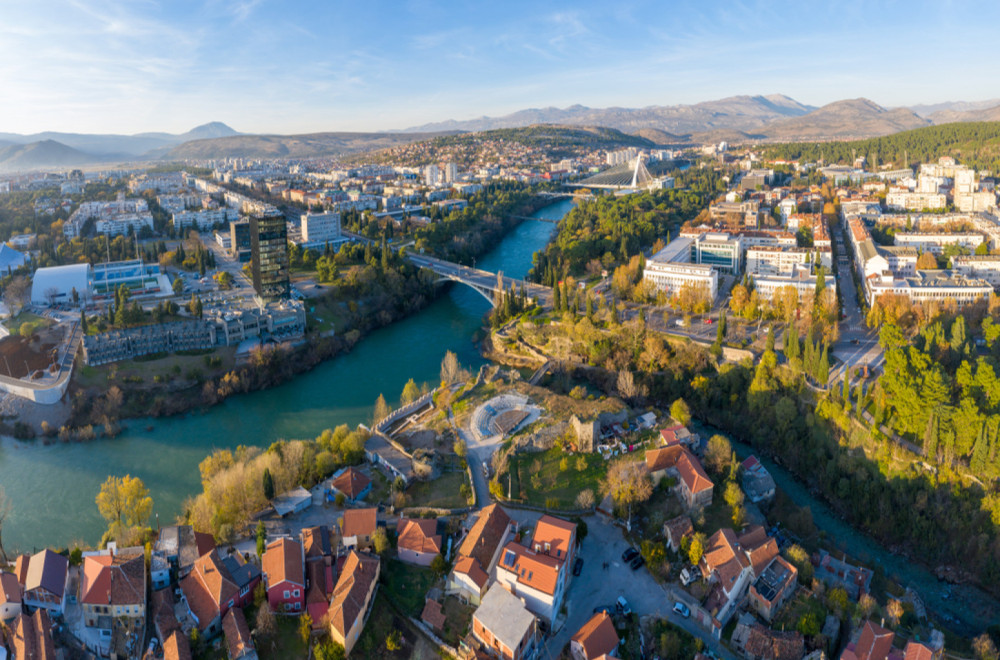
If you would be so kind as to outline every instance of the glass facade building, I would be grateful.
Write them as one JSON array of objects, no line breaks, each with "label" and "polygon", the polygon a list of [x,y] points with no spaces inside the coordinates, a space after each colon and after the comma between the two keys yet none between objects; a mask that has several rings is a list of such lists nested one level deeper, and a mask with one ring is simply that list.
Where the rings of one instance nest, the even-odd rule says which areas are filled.
[{"label": "glass facade building", "polygon": [[289,261],[286,220],[281,213],[261,215],[250,216],[251,264],[253,284],[259,298],[265,303],[288,299],[290,294]]}]

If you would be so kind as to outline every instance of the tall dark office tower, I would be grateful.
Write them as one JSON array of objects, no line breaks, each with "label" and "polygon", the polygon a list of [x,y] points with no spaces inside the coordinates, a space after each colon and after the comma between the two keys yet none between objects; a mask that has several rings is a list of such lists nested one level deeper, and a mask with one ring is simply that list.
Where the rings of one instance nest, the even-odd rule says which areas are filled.
[{"label": "tall dark office tower", "polygon": [[253,284],[258,296],[265,304],[283,299],[288,299],[290,294],[289,261],[286,221],[282,213],[255,214],[250,217],[251,261]]}]

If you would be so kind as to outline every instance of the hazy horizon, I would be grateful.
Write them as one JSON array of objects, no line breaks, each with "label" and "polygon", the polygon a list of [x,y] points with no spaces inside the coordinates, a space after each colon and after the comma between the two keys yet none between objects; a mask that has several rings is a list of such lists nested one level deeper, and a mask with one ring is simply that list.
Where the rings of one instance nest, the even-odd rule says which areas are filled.
[{"label": "hazy horizon", "polygon": [[387,131],[444,121],[503,115],[530,107],[639,107],[698,103],[732,96],[781,94],[818,107],[837,100],[864,97],[886,107],[986,100],[1000,96],[979,44],[991,42],[1000,6],[984,3],[915,3],[881,6],[861,2],[816,6],[809,3],[707,2],[691,7],[652,2],[615,3],[555,2],[543,6],[518,0],[498,6],[413,0],[397,4],[202,0],[63,0],[42,7],[26,0],[12,0],[0,25],[0,54],[6,64],[0,75],[7,103],[0,107],[0,132],[31,134],[45,131],[126,134],[149,132],[181,133],[215,120],[242,132],[288,134],[326,131]]}]

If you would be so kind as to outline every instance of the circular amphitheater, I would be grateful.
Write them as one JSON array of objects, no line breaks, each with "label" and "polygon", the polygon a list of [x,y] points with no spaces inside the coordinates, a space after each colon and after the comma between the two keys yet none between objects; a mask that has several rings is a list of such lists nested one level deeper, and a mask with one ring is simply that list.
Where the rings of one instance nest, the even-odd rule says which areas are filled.
[{"label": "circular amphitheater", "polygon": [[537,419],[541,412],[538,407],[530,405],[528,398],[517,394],[502,394],[491,399],[482,404],[474,411],[471,424],[473,433],[480,442],[497,436],[501,438],[513,432],[518,428]]}]

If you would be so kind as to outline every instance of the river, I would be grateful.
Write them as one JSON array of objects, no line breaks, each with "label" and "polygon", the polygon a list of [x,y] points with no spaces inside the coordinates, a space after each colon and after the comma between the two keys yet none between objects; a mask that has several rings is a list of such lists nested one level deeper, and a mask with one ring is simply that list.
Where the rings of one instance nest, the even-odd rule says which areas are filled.
[{"label": "river", "polygon": [[[368,420],[380,392],[391,402],[397,401],[407,379],[437,383],[441,360],[448,349],[456,353],[463,365],[476,369],[484,362],[472,340],[490,304],[471,288],[453,284],[451,290],[419,313],[368,335],[348,354],[341,355],[276,388],[233,397],[207,411],[173,418],[126,420],[127,430],[114,440],[103,439],[84,444],[20,443],[5,439],[0,447],[0,482],[14,508],[3,529],[3,542],[9,554],[14,549],[29,551],[49,545],[96,544],[106,525],[95,506],[95,496],[108,474],[140,476],[149,489],[161,524],[170,524],[181,511],[184,498],[201,491],[198,463],[214,449],[249,445],[266,446],[278,439],[314,438],[327,428],[346,423],[352,426]],[[524,220],[489,253],[477,260],[476,267],[522,278],[530,269],[534,252],[546,246],[556,229],[553,222]],[[538,210],[532,217],[560,219],[574,203],[565,200]]]},{"label": "river", "polygon": [[815,526],[826,533],[825,542],[866,563],[876,563],[884,569],[886,575],[905,587],[909,586],[917,591],[930,613],[947,616],[954,620],[949,626],[966,635],[977,634],[1000,618],[1000,602],[980,589],[969,585],[949,585],[938,580],[932,572],[922,565],[902,556],[890,552],[870,536],[856,529],[836,515],[827,504],[814,496],[807,487],[791,473],[748,445],[735,440],[732,436],[709,426],[693,424],[704,437],[719,433],[729,438],[734,450],[741,460],[754,453],[773,476],[776,484],[799,507],[809,507]]}]

